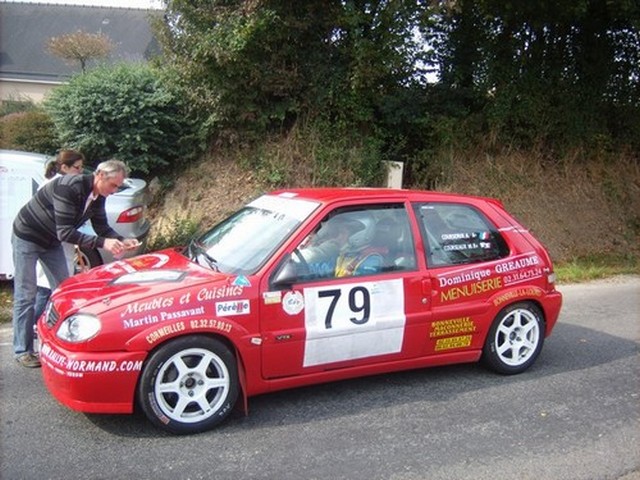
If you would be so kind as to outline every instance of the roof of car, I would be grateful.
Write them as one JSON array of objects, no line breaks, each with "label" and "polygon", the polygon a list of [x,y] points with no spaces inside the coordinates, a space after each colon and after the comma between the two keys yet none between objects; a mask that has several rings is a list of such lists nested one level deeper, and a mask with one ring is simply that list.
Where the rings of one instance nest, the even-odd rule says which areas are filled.
[{"label": "roof of car", "polygon": [[374,200],[378,198],[388,200],[395,197],[399,200],[422,201],[456,201],[465,200],[487,201],[498,204],[502,203],[498,200],[493,198],[454,193],[423,190],[395,189],[387,188],[356,188],[352,187],[342,188],[306,188],[284,189],[271,192],[272,195],[285,196],[293,196],[310,200],[314,200],[326,204],[338,201],[351,200]]}]

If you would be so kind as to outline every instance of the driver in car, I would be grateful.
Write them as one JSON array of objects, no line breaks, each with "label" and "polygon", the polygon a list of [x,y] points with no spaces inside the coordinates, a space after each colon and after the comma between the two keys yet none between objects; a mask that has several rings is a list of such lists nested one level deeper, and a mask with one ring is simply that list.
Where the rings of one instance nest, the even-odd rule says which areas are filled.
[{"label": "driver in car", "polygon": [[301,250],[301,254],[308,265],[309,270],[311,275],[316,278],[333,277],[337,260],[342,249],[348,244],[350,236],[364,228],[363,224],[357,220],[351,219],[344,215],[337,215],[323,222],[320,228],[316,233],[311,235]]}]

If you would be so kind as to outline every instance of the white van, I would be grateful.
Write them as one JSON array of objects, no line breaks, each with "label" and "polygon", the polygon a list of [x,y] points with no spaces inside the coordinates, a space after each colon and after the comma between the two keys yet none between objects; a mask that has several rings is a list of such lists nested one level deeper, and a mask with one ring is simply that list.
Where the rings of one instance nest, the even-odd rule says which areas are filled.
[{"label": "white van", "polygon": [[[45,181],[44,173],[46,164],[54,158],[42,154],[7,150],[0,150],[0,280],[8,280],[14,277],[14,268],[12,256],[11,238],[13,221],[19,210],[31,197]],[[110,226],[121,235],[128,238],[137,238],[141,244],[137,249],[127,252],[127,256],[137,255],[145,249],[150,227],[149,221],[145,218],[148,199],[148,189],[145,180],[127,178],[119,191],[107,197],[106,212]],[[113,260],[112,254],[102,249],[93,250],[84,248],[80,251],[83,264],[93,267]],[[80,228],[85,233],[95,234],[89,222]]]}]

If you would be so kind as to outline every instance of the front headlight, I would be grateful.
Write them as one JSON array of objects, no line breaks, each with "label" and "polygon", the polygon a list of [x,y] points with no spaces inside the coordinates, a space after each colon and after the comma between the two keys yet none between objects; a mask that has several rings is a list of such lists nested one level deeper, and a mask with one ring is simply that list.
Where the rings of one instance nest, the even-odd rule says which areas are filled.
[{"label": "front headlight", "polygon": [[85,341],[90,339],[96,335],[101,329],[101,322],[97,317],[87,314],[79,313],[66,318],[61,324],[56,335],[62,340],[73,343]]}]

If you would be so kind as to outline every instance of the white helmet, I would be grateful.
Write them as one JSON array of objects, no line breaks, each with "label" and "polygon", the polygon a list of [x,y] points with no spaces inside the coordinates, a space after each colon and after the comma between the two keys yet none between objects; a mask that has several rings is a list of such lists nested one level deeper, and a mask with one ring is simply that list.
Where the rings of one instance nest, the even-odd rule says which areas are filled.
[{"label": "white helmet", "polygon": [[375,232],[375,221],[372,216],[368,215],[363,217],[358,218],[358,221],[362,223],[364,227],[352,235],[349,239],[349,247],[355,250],[358,250],[370,244],[374,236]]}]

